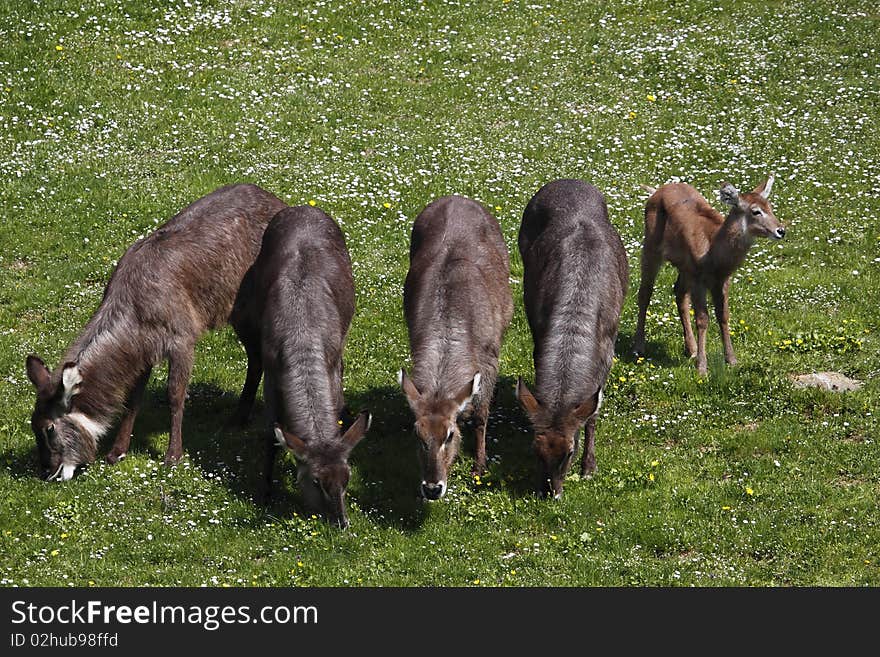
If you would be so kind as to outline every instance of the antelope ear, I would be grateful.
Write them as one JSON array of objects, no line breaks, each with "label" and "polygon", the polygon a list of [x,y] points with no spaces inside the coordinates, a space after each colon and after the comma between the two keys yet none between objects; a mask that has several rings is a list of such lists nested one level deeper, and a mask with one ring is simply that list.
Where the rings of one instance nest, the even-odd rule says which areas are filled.
[{"label": "antelope ear", "polygon": [[372,416],[370,412],[365,410],[360,412],[356,420],[343,435],[343,441],[352,448],[362,439],[371,426]]},{"label": "antelope ear", "polygon": [[62,370],[62,404],[65,409],[69,409],[72,397],[80,392],[81,384],[83,380],[77,364],[73,362],[70,362],[65,364]]},{"label": "antelope ear", "polygon": [[26,369],[28,378],[36,388],[39,391],[48,389],[50,385],[51,374],[43,361],[37,356],[32,354],[27,357],[26,362]]},{"label": "antelope ear", "polygon": [[283,430],[280,425],[276,424],[274,428],[274,434],[278,445],[286,448],[293,452],[296,457],[301,459],[305,457],[306,443],[298,437]]},{"label": "antelope ear", "polygon": [[754,189],[753,192],[759,195],[766,200],[770,195],[774,181],[774,177],[771,173],[765,182]]},{"label": "antelope ear", "polygon": [[421,400],[421,394],[408,376],[402,367],[398,374],[398,381],[402,389],[406,396],[411,409],[415,412],[418,405]]},{"label": "antelope ear", "polygon": [[591,396],[583,403],[573,411],[574,416],[582,423],[586,422],[591,417],[597,413],[601,404],[603,393],[600,387],[595,394]]},{"label": "antelope ear", "polygon": [[473,397],[479,393],[481,378],[481,374],[477,372],[471,382],[470,382],[460,389],[454,398],[454,401],[459,405],[459,412],[462,412]]},{"label": "antelope ear", "polygon": [[719,197],[722,202],[732,207],[737,206],[740,201],[740,195],[738,190],[731,184],[726,182],[722,184],[719,190]]},{"label": "antelope ear", "polygon": [[525,412],[532,418],[540,410],[540,404],[528,388],[520,376],[518,379],[516,390],[516,396]]}]

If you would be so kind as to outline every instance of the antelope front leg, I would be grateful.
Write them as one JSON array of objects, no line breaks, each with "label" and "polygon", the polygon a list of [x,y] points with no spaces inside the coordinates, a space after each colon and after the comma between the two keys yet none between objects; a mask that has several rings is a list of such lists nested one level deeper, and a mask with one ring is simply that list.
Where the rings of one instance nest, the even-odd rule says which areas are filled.
[{"label": "antelope front leg", "polygon": [[106,458],[108,463],[115,464],[125,456],[129,448],[134,422],[139,410],[143,395],[150,376],[152,368],[148,367],[144,374],[137,380],[134,387],[130,393],[127,405],[127,410],[122,420],[116,437],[112,447]]},{"label": "antelope front leg", "polygon": [[706,295],[707,293],[706,288],[701,285],[698,285],[693,288],[692,295],[692,300],[694,305],[695,317],[697,329],[697,370],[700,375],[706,375],[708,370],[706,351],[706,335],[709,321]]},{"label": "antelope front leg", "polygon": [[274,468],[278,447],[273,429],[269,429],[266,434],[266,451],[264,465],[264,475],[262,488],[259,492],[259,499],[262,504],[266,505],[270,503],[272,496],[272,481]]},{"label": "antelope front leg", "polygon": [[679,275],[674,286],[674,290],[679,316],[683,331],[685,346],[685,353],[688,358],[693,357],[697,352],[697,346],[692,329],[690,315],[690,282],[681,275]]},{"label": "antelope front leg", "polygon": [[489,400],[485,401],[481,400],[479,408],[475,414],[475,424],[476,446],[475,462],[471,471],[472,476],[483,475],[486,471],[487,458],[486,447],[486,443],[487,423],[489,407]]},{"label": "antelope front leg", "polygon": [[173,465],[179,461],[183,454],[182,445],[182,423],[187,387],[191,374],[194,356],[193,349],[185,352],[179,352],[169,358],[168,398],[171,409],[171,425],[169,442],[164,461],[166,466]]},{"label": "antelope front leg", "polygon": [[594,415],[587,420],[584,429],[584,449],[580,469],[580,476],[583,478],[589,478],[596,472],[597,468],[595,453],[595,440],[596,416]]},{"label": "antelope front leg", "polygon": [[716,318],[720,329],[722,338],[725,360],[730,365],[736,365],[737,361],[734,352],[730,336],[729,325],[729,309],[728,300],[729,278],[724,283],[713,290],[713,300]]},{"label": "antelope front leg", "polygon": [[638,310],[637,323],[633,345],[633,351],[636,355],[643,356],[646,350],[645,329],[647,310],[651,299],[656,278],[662,263],[662,255],[643,247],[641,259],[641,280],[638,295]]},{"label": "antelope front leg", "polygon": [[244,344],[247,356],[247,376],[240,397],[239,404],[236,412],[229,423],[243,428],[247,423],[255,401],[257,391],[263,372],[261,354],[259,345]]}]

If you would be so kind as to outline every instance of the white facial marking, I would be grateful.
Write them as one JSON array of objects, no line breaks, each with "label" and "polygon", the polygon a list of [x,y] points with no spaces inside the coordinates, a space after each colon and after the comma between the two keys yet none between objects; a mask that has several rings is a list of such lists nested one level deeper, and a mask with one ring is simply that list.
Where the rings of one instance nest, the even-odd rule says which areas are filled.
[{"label": "white facial marking", "polygon": [[479,392],[479,388],[481,379],[481,375],[479,372],[475,374],[473,381],[471,395],[466,399],[462,403],[459,408],[459,412],[463,412],[471,402],[474,395],[477,395]]},{"label": "white facial marking", "polygon": [[77,366],[66,367],[63,371],[62,376],[62,381],[65,388],[68,389],[72,388],[82,382],[82,378]]},{"label": "white facial marking", "polygon": [[[443,480],[432,485],[438,485],[441,487],[440,498],[446,495],[447,489],[447,485],[446,480]],[[421,485],[423,490],[426,485],[427,487],[428,482],[422,479]]]},{"label": "white facial marking", "polygon": [[64,465],[65,464],[61,463],[53,474],[48,477],[47,476],[47,481],[53,481],[59,474],[64,466]]},{"label": "white facial marking", "polygon": [[76,423],[90,436],[95,440],[100,439],[107,430],[108,426],[105,424],[95,420],[82,413],[77,411],[66,415],[66,418]]},{"label": "white facial marking", "polygon": [[69,407],[70,399],[79,392],[79,388],[82,381],[81,375],[77,366],[73,365],[65,368],[62,373],[63,397],[63,403],[65,408]]},{"label": "white facial marking", "polygon": [[285,440],[282,430],[278,427],[274,427],[274,433],[277,445],[286,449],[289,451],[292,451]]},{"label": "white facial marking", "polygon": [[76,464],[70,464],[64,463],[62,467],[61,473],[59,477],[59,481],[66,481],[72,479],[76,469]]}]

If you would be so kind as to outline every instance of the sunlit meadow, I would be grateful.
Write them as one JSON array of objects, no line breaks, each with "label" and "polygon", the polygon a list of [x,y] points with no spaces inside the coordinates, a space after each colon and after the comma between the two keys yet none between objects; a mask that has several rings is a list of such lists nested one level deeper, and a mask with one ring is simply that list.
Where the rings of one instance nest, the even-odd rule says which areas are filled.
[{"label": "sunlit meadow", "polygon": [[[560,586],[701,585],[880,585],[878,412],[880,248],[880,15],[876,2],[520,2],[515,0],[343,2],[14,0],[0,4],[0,557],[2,585]],[[373,410],[374,427],[352,454],[351,528],[343,533],[306,514],[295,488],[295,462],[276,464],[279,498],[267,509],[253,502],[264,451],[259,413],[246,431],[224,430],[245,374],[245,355],[229,328],[205,337],[199,345],[184,423],[186,459],[173,470],[161,466],[170,422],[162,367],[152,379],[127,460],[114,467],[98,462],[65,484],[39,482],[29,420],[34,394],[23,368],[28,352],[55,364],[97,306],[114,264],[127,247],[199,196],[237,180],[257,183],[292,204],[314,202],[341,223],[353,259],[358,306],[346,351],[345,389],[349,408]],[[559,177],[582,177],[601,188],[630,258],[632,280],[597,433],[598,474],[588,481],[570,477],[560,502],[535,499],[529,427],[512,394],[517,375],[532,379],[531,342],[522,307],[522,266],[515,247],[522,209],[541,184]],[[395,383],[396,370],[409,362],[401,296],[412,219],[430,200],[450,192],[471,196],[493,209],[510,248],[516,314],[505,339],[490,429],[488,476],[472,480],[473,435],[468,431],[447,499],[429,505],[421,501],[411,414]],[[732,283],[731,310],[739,367],[725,367],[716,326],[709,328],[709,377],[701,380],[685,358],[671,291],[674,272],[664,268],[650,307],[647,358],[631,357],[644,196],[639,183],[692,182],[720,209],[714,190],[725,180],[749,190],[772,172],[774,210],[789,230],[783,242],[758,242]],[[832,369],[866,382],[859,392],[841,394],[793,388],[788,375]]]}]

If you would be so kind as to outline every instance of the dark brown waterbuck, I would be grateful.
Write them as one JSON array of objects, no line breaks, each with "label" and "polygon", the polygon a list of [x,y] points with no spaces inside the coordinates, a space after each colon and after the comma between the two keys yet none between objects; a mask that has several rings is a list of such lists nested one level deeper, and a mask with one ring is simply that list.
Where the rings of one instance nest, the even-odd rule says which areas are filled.
[{"label": "dark brown waterbuck", "polygon": [[496,382],[501,341],[512,316],[513,306],[509,283],[509,257],[498,221],[478,202],[459,196],[445,196],[430,203],[414,221],[410,247],[410,266],[404,286],[404,311],[408,327],[413,366],[411,379],[402,368],[398,379],[416,419],[415,428],[420,444],[419,455],[422,474],[421,492],[426,499],[437,500],[447,491],[448,470],[458,454],[461,436],[457,421],[460,414],[469,413],[474,419],[476,435],[476,455],[472,473],[479,474],[486,470],[486,424]]},{"label": "dark brown waterbuck", "polygon": [[580,428],[585,426],[585,442],[580,472],[585,477],[596,471],[595,438],[596,415],[601,404],[603,388],[612,363],[621,310],[628,285],[628,268],[626,254],[618,233],[609,221],[604,196],[596,187],[579,180],[564,179],[548,183],[535,194],[525,209],[518,238],[518,244],[524,266],[524,305],[534,343],[535,384],[534,395],[520,378],[517,387],[517,397],[533,424],[535,449],[539,466],[539,493],[559,498],[563,490],[563,482],[578,448]]},{"label": "dark brown waterbuck", "polygon": [[[773,184],[772,175],[765,182],[753,190],[742,194],[731,184],[723,183],[719,192],[720,200],[731,208],[726,218],[711,206],[695,188],[685,183],[667,184],[658,189],[643,186],[651,195],[645,207],[645,229],[641,260],[641,279],[638,296],[638,317],[633,351],[642,356],[645,351],[645,321],[657,274],[664,261],[672,263],[679,272],[674,291],[684,335],[686,356],[695,357],[698,373],[707,374],[706,335],[708,324],[707,291],[711,292],[717,321],[721,332],[725,359],[728,364],[736,364],[729,329],[728,291],[731,275],[742,263],[757,237],[768,237],[777,241],[785,237],[785,228],[774,215],[768,200]],[[697,335],[696,341],[691,327],[690,303],[693,302]]]},{"label": "dark brown waterbuck", "polygon": [[[152,368],[165,359],[169,360],[168,393],[172,419],[165,464],[174,464],[182,455],[182,422],[184,402],[198,338],[207,331],[236,320],[231,312],[242,280],[256,258],[266,224],[286,204],[270,193],[250,183],[222,187],[191,204],[154,232],[134,243],[119,261],[105,289],[102,302],[53,373],[37,355],[26,358],[27,375],[36,388],[37,399],[31,422],[37,442],[42,478],[69,480],[78,466],[95,460],[98,442],[121,414],[122,420],[107,459],[113,463],[124,457],[129,447],[132,429]],[[250,363],[239,414],[246,416],[260,378],[258,364]]]},{"label": "dark brown waterbuck", "polygon": [[365,410],[343,434],[341,427],[344,404],[342,383],[344,346],[355,308],[355,294],[351,263],[342,232],[334,220],[320,209],[307,206],[285,208],[269,223],[253,272],[256,291],[253,313],[260,327],[262,360],[265,369],[264,394],[269,430],[267,450],[265,492],[267,499],[271,492],[272,473],[278,444],[284,446],[296,456],[298,483],[305,502],[311,508],[323,512],[330,521],[342,527],[348,526],[344,498],[350,475],[349,454],[369,428],[371,417]]}]

